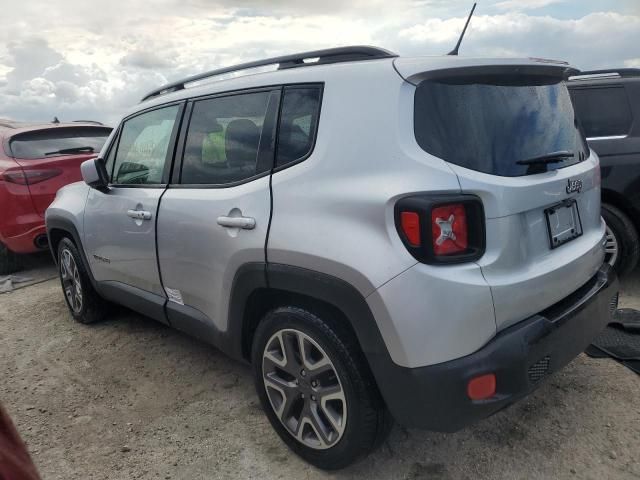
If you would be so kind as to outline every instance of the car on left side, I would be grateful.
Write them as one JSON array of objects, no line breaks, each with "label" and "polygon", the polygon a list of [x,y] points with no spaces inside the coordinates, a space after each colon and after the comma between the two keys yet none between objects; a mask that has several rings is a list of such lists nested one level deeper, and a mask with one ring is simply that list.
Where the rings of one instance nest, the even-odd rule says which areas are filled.
[{"label": "car on left side", "polygon": [[44,213],[60,188],[68,184],[81,180],[80,163],[96,156],[113,129],[98,122],[87,121],[64,123],[26,123],[0,120],[0,276],[20,270],[21,255],[46,250],[48,245],[46,233]]}]

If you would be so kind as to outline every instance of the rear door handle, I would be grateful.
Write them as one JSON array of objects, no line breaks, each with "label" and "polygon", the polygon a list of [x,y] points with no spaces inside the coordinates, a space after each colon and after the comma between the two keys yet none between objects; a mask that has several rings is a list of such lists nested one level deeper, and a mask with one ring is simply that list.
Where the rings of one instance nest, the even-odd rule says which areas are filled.
[{"label": "rear door handle", "polygon": [[136,210],[131,209],[127,211],[127,216],[128,216],[134,219],[143,220],[150,220],[151,218],[151,212],[148,211]]},{"label": "rear door handle", "polygon": [[217,220],[218,225],[225,227],[232,228],[237,228],[250,230],[255,228],[256,222],[254,218],[248,217],[239,217],[219,216]]}]

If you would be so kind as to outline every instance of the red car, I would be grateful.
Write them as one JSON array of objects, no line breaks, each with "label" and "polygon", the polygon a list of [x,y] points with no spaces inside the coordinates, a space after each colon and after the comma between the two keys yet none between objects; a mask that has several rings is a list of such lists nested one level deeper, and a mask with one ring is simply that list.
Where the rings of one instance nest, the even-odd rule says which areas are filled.
[{"label": "red car", "polygon": [[0,226],[0,276],[19,269],[20,257],[15,254],[33,253],[47,248],[47,242],[44,218],[45,211],[53,200],[60,187],[81,180],[80,165],[83,161],[97,155],[108,137],[112,129],[96,122],[87,122],[32,124],[4,121],[0,120]]}]

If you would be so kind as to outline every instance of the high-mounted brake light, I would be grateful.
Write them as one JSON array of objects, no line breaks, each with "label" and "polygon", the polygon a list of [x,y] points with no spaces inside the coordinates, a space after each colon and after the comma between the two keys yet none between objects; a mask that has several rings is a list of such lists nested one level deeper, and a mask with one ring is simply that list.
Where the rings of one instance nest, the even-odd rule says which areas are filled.
[{"label": "high-mounted brake light", "polygon": [[478,260],[485,252],[485,219],[481,200],[477,196],[465,194],[444,194],[432,195],[426,194],[403,197],[395,205],[395,222],[398,233],[408,251],[420,262],[430,264],[439,264],[458,263]]},{"label": "high-mounted brake light", "polygon": [[465,206],[462,203],[448,205],[435,207],[431,212],[433,250],[436,255],[448,255],[465,252],[468,246],[468,229]]},{"label": "high-mounted brake light", "polygon": [[34,169],[30,170],[10,170],[6,171],[2,174],[2,178],[7,182],[22,185],[32,185],[44,181],[62,174],[62,170],[58,169]]}]

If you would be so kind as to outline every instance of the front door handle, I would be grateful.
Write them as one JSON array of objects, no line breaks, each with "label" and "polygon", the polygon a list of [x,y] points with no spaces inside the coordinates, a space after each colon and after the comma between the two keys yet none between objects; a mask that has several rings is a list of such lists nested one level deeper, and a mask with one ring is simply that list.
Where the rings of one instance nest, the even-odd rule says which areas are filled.
[{"label": "front door handle", "polygon": [[141,220],[150,220],[151,218],[151,212],[148,211],[136,210],[131,209],[127,211],[127,216],[128,216],[134,219]]},{"label": "front door handle", "polygon": [[232,228],[237,228],[250,230],[255,228],[256,222],[254,218],[240,216],[242,217],[219,216],[217,220],[218,225],[225,227]]}]

